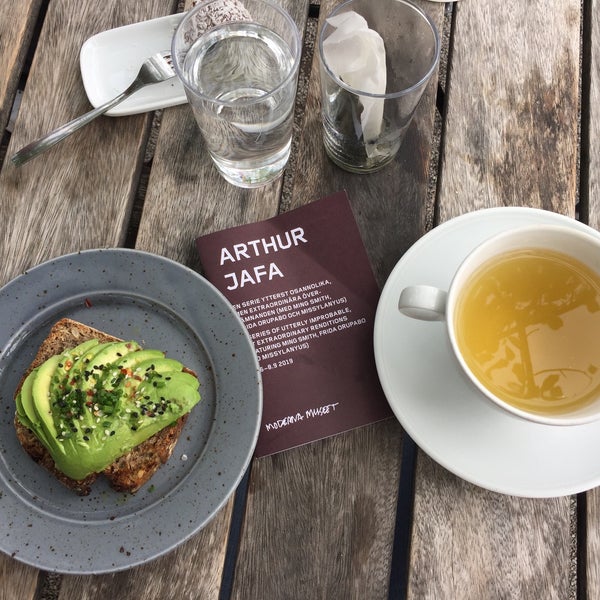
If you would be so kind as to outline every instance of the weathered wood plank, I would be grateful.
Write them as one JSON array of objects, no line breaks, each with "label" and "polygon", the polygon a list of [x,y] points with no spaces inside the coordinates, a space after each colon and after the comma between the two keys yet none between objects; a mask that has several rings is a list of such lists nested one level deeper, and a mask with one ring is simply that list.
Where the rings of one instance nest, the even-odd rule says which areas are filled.
[{"label": "weathered wood plank", "polygon": [[580,0],[536,0],[526,3],[510,0],[499,3],[488,1],[457,3],[448,89],[448,108],[440,184],[440,221],[477,208],[508,205],[539,207],[574,216],[577,196],[577,137],[580,7]]},{"label": "weathered wood plank", "polygon": [[[478,208],[508,205],[528,205],[574,216],[577,197],[577,156],[580,1],[576,0],[536,0],[528,3],[508,0],[501,2],[461,2],[456,4],[447,93],[448,104],[439,188],[439,215],[441,221]],[[573,564],[570,559],[572,522],[571,499],[532,500],[507,497],[477,488],[460,480],[422,454],[418,459],[409,599],[464,598],[565,599],[572,593]]]},{"label": "weathered wood plank", "polygon": [[[45,259],[72,250],[94,247],[119,245],[124,239],[151,116],[137,115],[120,118],[101,117],[54,148],[18,169],[7,159],[0,174],[0,184],[3,190],[0,218],[7,228],[0,241],[0,282],[4,282],[24,269]],[[154,16],[160,16],[175,8],[175,1],[154,0],[132,3],[112,1],[101,5],[70,0],[60,0],[50,3],[22,101],[21,109],[8,149],[7,158],[20,147],[91,108],[82,85],[79,64],[79,48],[87,38],[100,31]],[[40,181],[44,182],[44,193],[39,193]]]},{"label": "weathered wood plank", "polygon": [[33,600],[37,589],[39,572],[38,569],[19,563],[3,554],[0,557],[0,599],[5,600],[16,598],[27,600]]},{"label": "weathered wood plank", "polygon": [[24,63],[35,24],[40,10],[41,0],[29,0],[18,3],[3,3],[0,7],[0,63],[2,67],[0,74],[0,131],[3,132],[8,122],[22,68]]},{"label": "weathered wood plank", "polygon": [[[590,46],[590,58],[589,73],[585,73],[590,79],[589,122],[582,125],[589,128],[587,155],[589,159],[589,164],[584,166],[588,171],[587,190],[582,190],[582,195],[586,194],[588,201],[589,225],[600,231],[600,21],[599,4],[597,0],[593,0],[589,3],[588,15],[591,20],[589,28],[591,39],[586,41]],[[600,490],[596,488],[587,494],[587,546],[586,550],[587,598],[591,599],[600,597]]]},{"label": "weathered wood plank", "polygon": [[[401,428],[396,421],[390,420],[253,462],[248,501],[234,584],[233,598],[241,600],[247,598],[387,598],[401,455]],[[351,175],[340,170],[326,158],[321,137],[318,63],[315,55],[304,113],[291,200],[285,208],[294,208],[343,188],[347,190],[378,280],[381,285],[402,253],[424,231],[427,211],[427,178],[435,108],[435,82],[431,86],[411,128],[401,153],[393,164],[380,173],[371,175]],[[423,6],[440,22],[443,8],[423,1]],[[328,14],[335,2],[321,2],[321,20]]]},{"label": "weathered wood plank", "polygon": [[345,598],[387,598],[399,473],[401,431],[398,423],[392,419],[254,462],[246,515],[232,598],[239,599],[264,597],[275,598]]},{"label": "weathered wood plank", "polygon": [[597,598],[600,591],[600,568],[599,564],[600,548],[600,495],[598,487],[587,494],[587,513],[586,517],[587,523],[586,534],[586,561],[585,565],[586,583],[587,594],[586,598],[590,600]]},{"label": "weathered wood plank", "polygon": [[90,576],[64,576],[60,590],[59,600],[137,600],[143,598],[149,600],[176,600],[199,598],[208,600],[219,597],[222,570],[227,540],[227,534],[231,517],[232,502],[229,502],[203,531],[188,542],[180,546],[173,552],[147,564],[114,574]]},{"label": "weathered wood plank", "polygon": [[570,563],[571,541],[571,506],[569,498],[543,499],[525,499],[492,493],[472,485],[454,476],[421,452],[418,461],[411,554],[411,568],[408,599],[435,600],[441,598],[458,598],[470,600],[505,598],[524,600],[544,598],[562,600],[573,597],[571,587],[574,570]]},{"label": "weathered wood plank", "polygon": [[589,29],[591,39],[586,42],[590,44],[590,59],[589,72],[584,75],[589,78],[590,95],[589,100],[589,121],[581,126],[588,128],[588,146],[585,150],[589,161],[588,165],[584,165],[588,173],[588,190],[582,190],[582,195],[587,196],[588,200],[589,225],[600,230],[600,149],[598,145],[600,141],[600,23],[599,4],[598,0],[592,0],[588,12],[591,23]]}]

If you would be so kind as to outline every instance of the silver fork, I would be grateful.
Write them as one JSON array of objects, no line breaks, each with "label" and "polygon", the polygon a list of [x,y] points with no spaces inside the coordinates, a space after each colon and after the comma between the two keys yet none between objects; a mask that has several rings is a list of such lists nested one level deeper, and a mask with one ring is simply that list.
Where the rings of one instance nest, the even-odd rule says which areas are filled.
[{"label": "silver fork", "polygon": [[155,54],[144,61],[136,77],[127,89],[111,100],[85,114],[80,116],[33,142],[25,146],[12,156],[12,161],[16,166],[20,166],[42,153],[121,102],[146,85],[156,84],[171,78],[175,75],[172,64],[170,53],[164,52]]}]

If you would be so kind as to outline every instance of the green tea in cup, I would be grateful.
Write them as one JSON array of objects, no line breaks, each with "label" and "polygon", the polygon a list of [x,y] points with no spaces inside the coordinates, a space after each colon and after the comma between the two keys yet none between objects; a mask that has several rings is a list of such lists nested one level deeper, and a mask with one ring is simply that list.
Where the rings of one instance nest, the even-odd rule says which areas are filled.
[{"label": "green tea in cup", "polygon": [[503,232],[485,241],[470,252],[457,270],[447,291],[427,285],[412,285],[401,291],[398,308],[407,316],[423,320],[445,320],[451,346],[460,366],[476,387],[497,405],[514,414],[543,424],[570,425],[586,423],[600,418],[600,235],[590,229],[556,225],[537,225]]},{"label": "green tea in cup", "polygon": [[509,251],[487,261],[471,274],[458,295],[454,315],[454,328],[459,351],[474,376],[494,395],[517,408],[541,414],[559,414],[580,408],[594,401],[600,392],[600,276],[586,265],[572,256],[548,248],[524,248]]}]

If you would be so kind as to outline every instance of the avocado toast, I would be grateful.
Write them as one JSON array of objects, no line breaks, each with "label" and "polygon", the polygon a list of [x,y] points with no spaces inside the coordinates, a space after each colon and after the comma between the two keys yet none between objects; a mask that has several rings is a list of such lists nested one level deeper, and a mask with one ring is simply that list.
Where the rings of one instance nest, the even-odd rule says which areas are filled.
[{"label": "avocado toast", "polygon": [[18,439],[25,450],[34,460],[54,474],[61,482],[81,495],[87,495],[99,474],[105,475],[114,489],[132,493],[139,489],[171,455],[191,408],[200,400],[196,375],[180,363],[157,350],[142,349],[136,341],[124,341],[71,319],[62,319],[53,326],[21,381],[15,394],[16,412],[14,420]]}]

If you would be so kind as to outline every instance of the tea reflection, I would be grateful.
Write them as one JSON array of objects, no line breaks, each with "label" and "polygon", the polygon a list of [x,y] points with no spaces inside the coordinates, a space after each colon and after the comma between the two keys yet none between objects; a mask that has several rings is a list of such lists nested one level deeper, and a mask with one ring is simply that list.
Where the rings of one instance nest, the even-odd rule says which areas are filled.
[{"label": "tea reflection", "polygon": [[548,250],[527,249],[507,253],[482,266],[474,273],[462,292],[457,309],[457,340],[466,362],[480,382],[495,395],[516,407],[545,414],[561,412],[584,405],[595,398],[600,388],[600,281],[597,275],[582,263],[564,254]]}]

